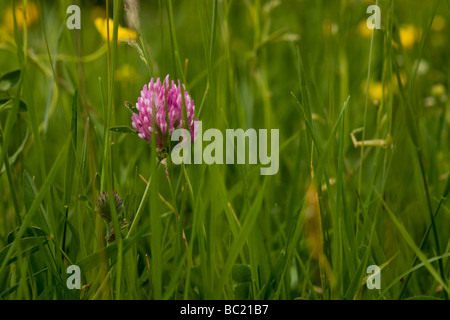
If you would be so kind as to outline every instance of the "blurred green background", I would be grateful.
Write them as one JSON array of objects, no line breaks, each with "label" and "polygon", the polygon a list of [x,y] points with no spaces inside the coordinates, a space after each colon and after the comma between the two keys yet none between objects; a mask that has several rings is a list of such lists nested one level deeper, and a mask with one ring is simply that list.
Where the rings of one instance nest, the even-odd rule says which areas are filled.
[{"label": "blurred green background", "polygon": [[[366,27],[367,7],[377,1],[350,0],[256,1],[138,1],[138,18],[133,13],[133,1],[14,1],[16,30],[14,24],[12,2],[1,0],[0,76],[20,69],[20,81],[0,94],[1,151],[9,140],[0,178],[0,298],[5,299],[236,299],[360,299],[449,298],[450,211],[444,197],[449,193],[450,152],[448,87],[450,82],[449,28],[450,8],[449,1],[379,0],[382,28],[373,32]],[[151,145],[132,134],[121,134],[106,130],[115,126],[131,126],[130,112],[124,107],[125,100],[135,104],[142,88],[153,77],[166,77],[183,82],[196,105],[196,115],[206,128],[280,129],[280,170],[275,176],[259,176],[259,165],[169,165],[169,180],[162,165],[157,167]],[[97,198],[107,185],[124,199],[123,219],[132,224],[151,175],[150,197],[142,202],[142,215],[132,237],[127,235],[128,225],[114,243],[104,240],[110,227],[95,212]],[[119,36],[130,35],[136,39],[107,46],[105,30],[98,28],[107,14],[120,25]],[[65,284],[69,264],[81,265],[83,290],[68,290]],[[382,267],[381,290],[366,289],[366,267],[374,264]],[[68,30],[66,8],[74,3],[81,8],[81,30]],[[76,124],[75,144],[66,144]],[[20,238],[14,240],[13,230],[23,230]],[[18,97],[25,105],[15,109]],[[73,115],[75,89],[77,116]],[[51,168],[58,163],[53,177]]]}]

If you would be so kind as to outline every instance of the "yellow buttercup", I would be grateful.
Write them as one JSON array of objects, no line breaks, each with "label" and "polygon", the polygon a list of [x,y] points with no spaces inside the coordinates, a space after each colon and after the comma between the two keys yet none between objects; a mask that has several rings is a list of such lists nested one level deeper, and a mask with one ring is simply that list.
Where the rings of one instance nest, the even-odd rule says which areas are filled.
[{"label": "yellow buttercup", "polygon": [[[123,27],[119,25],[118,28],[118,42],[120,43],[121,38],[122,39],[127,40],[131,39],[136,40],[138,35],[136,31]],[[104,40],[106,41],[107,37],[107,20],[102,18],[96,18],[94,22],[94,24]],[[112,41],[113,33],[113,21],[112,19],[108,19],[109,29],[109,40]]]}]

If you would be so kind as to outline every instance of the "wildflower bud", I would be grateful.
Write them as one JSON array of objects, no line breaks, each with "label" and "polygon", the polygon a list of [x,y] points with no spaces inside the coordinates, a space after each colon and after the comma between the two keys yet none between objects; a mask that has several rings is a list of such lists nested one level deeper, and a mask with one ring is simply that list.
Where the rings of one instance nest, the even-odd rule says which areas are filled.
[{"label": "wildflower bud", "polygon": [[[98,197],[97,202],[96,209],[97,213],[99,213],[105,221],[110,222],[111,220],[111,210],[108,201],[108,193],[105,191]],[[122,213],[124,207],[123,202],[117,193],[115,191],[113,192],[114,196],[114,200],[117,213],[119,217]]]},{"label": "wildflower bud", "polygon": [[440,96],[444,94],[445,94],[445,87],[441,84],[435,84],[437,85],[433,85],[432,90],[433,97],[434,96]]}]

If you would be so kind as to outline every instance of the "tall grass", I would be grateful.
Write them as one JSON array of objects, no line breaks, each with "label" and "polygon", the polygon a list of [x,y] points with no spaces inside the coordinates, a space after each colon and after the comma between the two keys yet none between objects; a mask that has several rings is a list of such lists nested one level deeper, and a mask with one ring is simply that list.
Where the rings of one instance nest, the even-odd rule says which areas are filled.
[{"label": "tall grass", "polygon": [[[127,26],[127,11],[120,0],[81,4],[82,30],[68,30],[65,25],[68,1],[1,1],[2,8],[11,8],[11,19],[3,17],[0,30],[0,89],[0,142],[0,299],[449,299],[450,210],[446,201],[450,188],[449,109],[448,90],[450,85],[449,46],[450,6],[444,1],[374,1],[381,7],[382,29],[365,30],[367,1],[170,1],[140,2],[138,39],[130,45],[119,41],[119,28]],[[154,136],[150,144],[134,135],[122,133],[132,120],[124,104],[135,103],[143,85],[153,78],[168,75],[183,82],[196,104],[195,116],[203,122],[203,128],[280,129],[280,171],[274,176],[260,176],[261,165],[173,164],[169,156],[164,163],[159,160]],[[96,211],[97,197],[107,191],[112,221],[107,224]],[[66,286],[68,265],[80,266],[82,288],[71,290]],[[368,265],[381,267],[381,289],[370,290],[366,285]],[[94,25],[94,17],[111,18],[114,22],[106,28],[113,41],[106,43]],[[114,203],[114,190],[125,201],[122,216]],[[405,38],[405,25],[413,25],[409,32],[410,44]],[[106,241],[113,231],[115,241]],[[38,21],[31,19],[35,9]]]}]

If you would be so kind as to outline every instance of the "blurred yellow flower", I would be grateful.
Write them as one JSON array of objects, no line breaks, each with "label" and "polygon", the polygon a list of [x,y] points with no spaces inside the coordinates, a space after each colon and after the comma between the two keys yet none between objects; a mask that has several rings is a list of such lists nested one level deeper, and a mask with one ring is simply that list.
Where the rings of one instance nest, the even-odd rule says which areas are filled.
[{"label": "blurred yellow flower", "polygon": [[[368,91],[369,99],[371,99],[374,103],[376,106],[380,102],[383,96],[383,85],[381,82],[377,81],[371,81]],[[365,80],[362,84],[362,87],[365,94],[367,93],[366,91],[367,87],[367,83]],[[387,87],[385,87],[384,90],[384,95],[387,95],[388,91]]]},{"label": "blurred yellow flower", "polygon": [[[94,22],[95,25],[98,31],[106,42],[107,38],[107,24],[109,24],[109,41],[112,41],[113,33],[113,21],[112,19],[108,19],[108,23],[106,19],[100,18],[96,18]],[[123,27],[119,25],[118,28],[118,42],[119,44],[121,39],[127,40],[131,39],[136,40],[137,38],[137,32],[133,30],[126,28]]]},{"label": "blurred yellow flower", "polygon": [[372,30],[367,27],[367,23],[366,20],[364,20],[360,22],[358,26],[358,31],[360,35],[366,38],[367,38],[371,37],[372,33],[373,30]]},{"label": "blurred yellow flower", "polygon": [[[34,2],[28,2],[26,8],[26,13],[25,17],[27,26],[30,26],[36,22],[39,18],[39,12],[38,8]],[[10,5],[4,12],[2,28],[8,33],[14,31],[14,24],[13,11]],[[24,8],[22,3],[20,3],[15,6],[15,14],[17,26],[20,30],[24,25],[24,19],[23,12]]]},{"label": "blurred yellow flower", "polygon": [[440,84],[436,84],[432,86],[432,94],[433,96],[437,96],[439,97],[445,94],[446,92],[444,85]]},{"label": "blurred yellow flower", "polygon": [[[380,101],[382,99],[383,93],[383,86],[381,82],[376,82],[372,84],[371,84],[369,88],[369,95],[372,100],[376,100]],[[386,94],[386,89],[385,92]]]},{"label": "blurred yellow flower", "polygon": [[439,15],[436,15],[431,26],[431,29],[434,31],[441,31],[445,28],[446,22],[445,18]]},{"label": "blurred yellow flower", "polygon": [[446,102],[447,100],[447,94],[445,86],[442,84],[436,84],[432,86],[431,90],[432,96],[437,98],[442,102]]},{"label": "blurred yellow flower", "polygon": [[405,49],[411,49],[417,41],[419,37],[419,32],[417,28],[412,25],[403,25],[402,27],[401,25],[399,32],[400,40],[402,44]]},{"label": "blurred yellow flower", "polygon": [[446,22],[445,18],[439,15],[436,15],[430,28],[434,31],[431,35],[430,39],[432,46],[436,47],[440,47],[444,46],[447,42],[448,37],[444,31],[446,26]]},{"label": "blurred yellow flower", "polygon": [[[369,99],[373,101],[374,105],[378,105],[384,96],[385,97],[391,92],[396,93],[398,90],[398,84],[396,76],[394,75],[391,81],[386,80],[386,82],[383,89],[383,83],[379,81],[371,81],[369,86],[368,93]],[[400,70],[400,77],[403,87],[406,84],[407,78],[404,72]],[[367,93],[366,88],[367,90],[367,83],[368,82],[364,81],[361,83],[361,87],[365,95]]]},{"label": "blurred yellow flower", "polygon": [[125,64],[116,70],[115,75],[115,80],[121,82],[129,82],[138,77],[138,73],[134,67],[128,64]]}]

